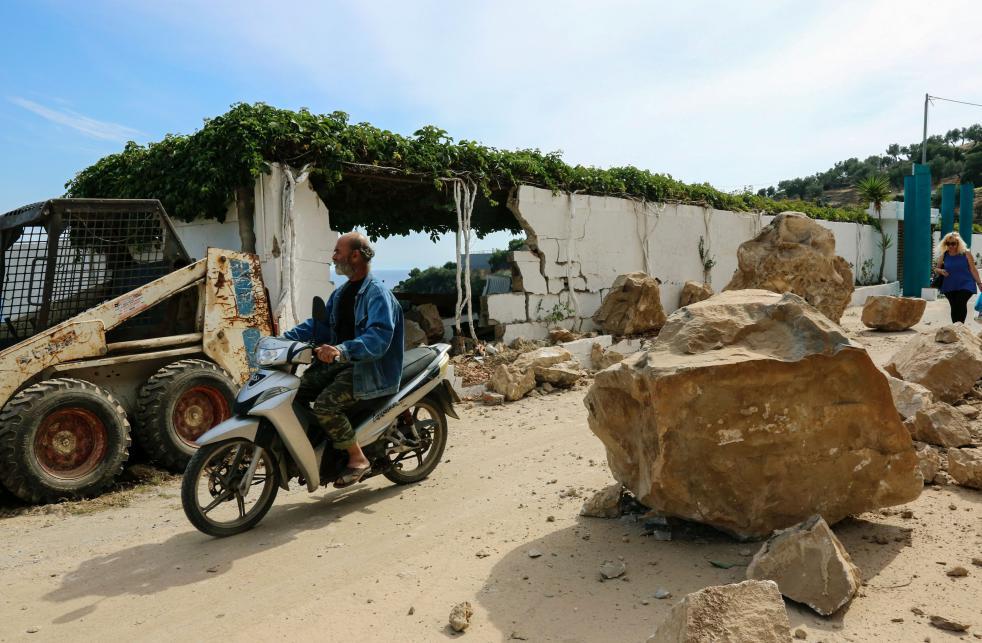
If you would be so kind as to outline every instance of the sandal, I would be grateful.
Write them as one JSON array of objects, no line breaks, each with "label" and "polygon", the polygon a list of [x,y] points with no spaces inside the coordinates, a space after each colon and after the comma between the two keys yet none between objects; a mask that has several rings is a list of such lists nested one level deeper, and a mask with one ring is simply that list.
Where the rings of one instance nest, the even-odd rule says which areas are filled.
[{"label": "sandal", "polygon": [[361,481],[372,469],[371,465],[357,468],[347,467],[338,479],[334,482],[334,487],[338,489],[345,488],[353,485]]}]

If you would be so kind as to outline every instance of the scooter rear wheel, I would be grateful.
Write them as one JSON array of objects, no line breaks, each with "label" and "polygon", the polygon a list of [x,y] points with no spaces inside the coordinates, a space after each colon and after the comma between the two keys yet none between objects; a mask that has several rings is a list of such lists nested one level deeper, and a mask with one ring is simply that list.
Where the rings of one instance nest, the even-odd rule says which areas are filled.
[{"label": "scooter rear wheel", "polygon": [[[419,401],[410,409],[413,425],[408,427],[410,435],[405,436],[418,443],[417,448],[389,454],[390,466],[382,474],[389,480],[398,484],[411,484],[425,479],[439,464],[447,442],[447,424],[446,417],[441,406],[433,400],[427,397]],[[397,445],[389,443],[386,448],[391,449]]]},{"label": "scooter rear wheel", "polygon": [[[267,451],[247,440],[235,439],[202,447],[191,458],[182,481],[182,504],[189,521],[201,532],[214,537],[227,537],[252,529],[265,515],[272,506],[278,491],[278,473],[272,457]],[[254,459],[258,458],[251,484],[244,496],[238,488]]]}]

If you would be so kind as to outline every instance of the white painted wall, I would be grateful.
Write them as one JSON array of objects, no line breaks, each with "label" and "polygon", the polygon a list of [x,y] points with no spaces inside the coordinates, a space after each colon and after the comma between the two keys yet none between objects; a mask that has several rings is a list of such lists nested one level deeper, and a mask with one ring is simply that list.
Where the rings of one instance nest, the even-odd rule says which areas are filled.
[{"label": "white painted wall", "polygon": [[[700,237],[716,263],[707,277],[717,291],[727,284],[737,267],[736,253],[740,244],[756,236],[774,217],[760,214],[734,212],[681,204],[645,204],[621,198],[555,194],[545,189],[521,186],[513,208],[531,243],[542,254],[541,265],[523,252],[514,256],[527,292],[488,296],[487,307],[488,318],[503,324],[522,324],[521,331],[529,338],[530,326],[541,326],[542,311],[551,312],[556,304],[575,306],[577,322],[582,330],[591,328],[590,319],[616,275],[641,270],[662,280],[661,299],[667,313],[676,309],[683,284],[688,280],[703,281],[703,267],[697,250]],[[878,231],[870,226],[824,221],[817,221],[836,235],[836,253],[852,264],[857,274],[866,259],[874,259],[874,274],[879,262]],[[896,275],[895,261],[892,270],[885,270],[885,278],[892,281]],[[505,339],[515,335],[511,328],[506,328]],[[528,317],[524,322],[521,318],[523,304]],[[569,283],[573,294],[565,292]]]}]

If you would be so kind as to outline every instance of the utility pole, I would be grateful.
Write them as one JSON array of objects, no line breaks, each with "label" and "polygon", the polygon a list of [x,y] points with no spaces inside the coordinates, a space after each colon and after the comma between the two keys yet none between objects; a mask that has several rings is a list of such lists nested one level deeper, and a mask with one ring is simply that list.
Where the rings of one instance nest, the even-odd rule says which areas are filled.
[{"label": "utility pole", "polygon": [[927,135],[928,113],[928,109],[930,98],[929,94],[925,93],[924,110],[923,130],[921,164],[927,164]]}]

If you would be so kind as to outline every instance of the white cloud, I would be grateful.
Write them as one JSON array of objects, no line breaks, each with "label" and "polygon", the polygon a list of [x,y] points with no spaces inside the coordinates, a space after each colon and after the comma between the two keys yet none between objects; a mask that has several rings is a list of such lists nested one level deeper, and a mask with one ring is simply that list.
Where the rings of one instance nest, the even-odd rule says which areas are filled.
[{"label": "white cloud", "polygon": [[100,121],[68,109],[54,109],[20,97],[9,97],[10,102],[31,112],[53,123],[71,128],[89,137],[97,139],[123,143],[142,135],[138,130],[122,125],[110,122]]}]

